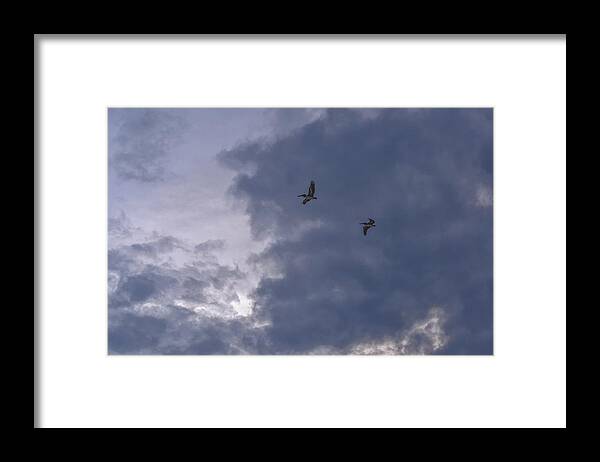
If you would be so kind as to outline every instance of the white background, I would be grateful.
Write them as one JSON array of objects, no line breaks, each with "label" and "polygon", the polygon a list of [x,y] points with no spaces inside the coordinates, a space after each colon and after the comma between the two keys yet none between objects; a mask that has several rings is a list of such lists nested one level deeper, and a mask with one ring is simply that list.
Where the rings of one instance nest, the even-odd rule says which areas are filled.
[{"label": "white background", "polygon": [[[41,275],[39,316],[40,334],[39,409],[37,427],[230,427],[234,426],[319,427],[561,427],[566,425],[566,38],[502,39],[395,38],[282,40],[193,38],[131,39],[37,37],[40,186]],[[376,106],[395,107],[493,106],[495,110],[494,274],[495,356],[486,357],[171,357],[107,357],[107,134],[107,106],[264,107],[321,107]]]}]

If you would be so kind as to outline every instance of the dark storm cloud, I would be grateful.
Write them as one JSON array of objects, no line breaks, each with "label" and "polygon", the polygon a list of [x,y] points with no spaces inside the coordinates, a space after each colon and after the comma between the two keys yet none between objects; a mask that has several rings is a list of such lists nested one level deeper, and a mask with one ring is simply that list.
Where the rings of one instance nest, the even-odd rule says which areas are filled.
[{"label": "dark storm cloud", "polygon": [[165,158],[177,144],[181,134],[187,125],[184,119],[175,114],[172,110],[162,109],[118,109],[109,111],[109,122],[112,128],[110,133],[115,135],[109,138],[110,165],[121,179],[145,182],[161,181],[168,174],[164,164]]},{"label": "dark storm cloud", "polygon": [[136,350],[155,347],[166,330],[167,323],[165,320],[150,316],[136,315],[128,313],[124,313],[119,320],[118,325],[109,328],[109,349],[113,352],[120,352],[125,353],[132,352],[132,346],[135,346]]},{"label": "dark storm cloud", "polygon": [[[239,172],[230,191],[244,202],[256,238],[270,237],[274,242],[253,262],[274,267],[283,277],[263,279],[254,295],[257,316],[271,323],[268,332],[272,353],[302,353],[325,347],[347,352],[354,345],[411,334],[416,342],[424,342],[420,329],[413,330],[433,306],[443,308],[447,343],[437,353],[484,354],[492,353],[492,202],[481,201],[482,191],[492,191],[492,111],[487,109],[378,110],[374,111],[330,110],[311,123],[275,141],[242,145],[221,154],[221,162]],[[305,191],[310,180],[316,180],[316,200],[303,207],[296,196]],[[358,223],[372,216],[378,225],[365,238]]]}]

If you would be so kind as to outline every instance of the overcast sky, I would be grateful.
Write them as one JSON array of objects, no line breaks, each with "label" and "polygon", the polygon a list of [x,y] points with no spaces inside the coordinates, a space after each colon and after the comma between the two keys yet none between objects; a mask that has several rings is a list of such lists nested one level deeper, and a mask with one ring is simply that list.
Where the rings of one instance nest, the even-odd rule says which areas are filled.
[{"label": "overcast sky", "polygon": [[[492,109],[109,109],[109,273],[109,354],[493,354],[492,259],[493,124]],[[313,179],[318,199],[302,206],[299,196]],[[359,223],[373,217],[378,225],[364,237]]]}]

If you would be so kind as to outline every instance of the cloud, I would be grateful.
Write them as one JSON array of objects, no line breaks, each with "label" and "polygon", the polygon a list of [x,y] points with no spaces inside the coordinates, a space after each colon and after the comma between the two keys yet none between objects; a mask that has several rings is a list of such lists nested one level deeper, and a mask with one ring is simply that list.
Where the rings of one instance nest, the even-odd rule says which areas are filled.
[{"label": "cloud", "polygon": [[[242,331],[252,326],[252,321],[242,319],[248,314],[244,305],[248,300],[244,293],[245,287],[245,275],[237,266],[221,265],[215,252],[224,247],[223,241],[210,240],[193,245],[170,236],[161,236],[154,232],[148,233],[132,226],[127,217],[123,214],[118,218],[113,220],[111,229],[119,231],[119,236],[127,235],[128,241],[113,239],[108,255],[109,323],[109,353],[114,354],[187,354],[236,353],[245,352]],[[256,339],[251,339],[249,346],[256,345]]]},{"label": "cloud", "polygon": [[[447,341],[434,351],[441,353],[484,354],[492,353],[492,207],[474,207],[479,188],[492,189],[492,133],[491,110],[484,109],[442,110],[387,110],[365,116],[358,110],[332,110],[287,136],[268,143],[252,143],[222,152],[221,161],[238,172],[230,193],[245,204],[255,238],[273,241],[255,260],[255,264],[275,268],[282,278],[264,278],[253,295],[256,315],[270,323],[269,336],[275,352],[294,354],[313,351],[324,346],[345,351],[355,345],[366,344],[406,332],[427,315],[430,306],[445,306]],[[295,197],[315,179],[319,200],[302,207]],[[365,239],[358,224],[369,216],[377,219],[377,228]],[[318,224],[299,236],[297,231],[309,223]]]},{"label": "cloud", "polygon": [[432,307],[425,318],[417,321],[405,331],[398,332],[396,336],[387,336],[381,339],[351,345],[347,348],[341,349],[329,346],[320,345],[309,353],[314,355],[318,354],[335,355],[343,354],[362,355],[427,355],[436,353],[446,345],[447,337],[444,331],[445,313],[441,307]]},{"label": "cloud", "polygon": [[109,139],[110,166],[121,179],[143,182],[153,182],[163,180],[169,173],[165,167],[165,159],[172,150],[179,144],[179,140],[187,126],[186,119],[179,116],[172,110],[162,109],[109,109],[109,123],[111,127]]},{"label": "cloud", "polygon": [[397,337],[386,338],[381,341],[364,343],[352,346],[349,352],[350,354],[369,355],[379,354],[392,355],[419,355],[432,354],[442,349],[447,344],[447,337],[444,331],[445,312],[439,307],[435,307],[430,309],[426,319],[415,322],[407,331],[403,332]]},{"label": "cloud", "polygon": [[193,250],[198,253],[208,253],[212,251],[224,249],[225,245],[225,241],[221,239],[211,239],[196,245]]},{"label": "cloud", "polygon": [[[487,109],[333,110],[295,113],[291,110],[268,112],[277,136],[257,138],[221,152],[219,162],[235,174],[228,193],[248,217],[253,240],[264,243],[243,265],[223,264],[220,256],[233,245],[226,239],[191,242],[168,234],[149,232],[134,227],[123,213],[109,222],[109,349],[111,354],[492,354],[492,111]],[[140,171],[135,160],[114,166],[124,180],[155,181],[164,177],[167,148],[159,143],[162,154],[151,153]],[[154,133],[160,122],[144,122],[139,114],[118,123],[132,123],[125,133]],[[315,180],[318,200],[302,206],[296,196],[305,191],[310,180]],[[359,223],[372,216],[378,225],[364,238]]]},{"label": "cloud", "polygon": [[476,205],[480,207],[491,207],[493,203],[492,191],[490,187],[480,186],[476,192]]}]

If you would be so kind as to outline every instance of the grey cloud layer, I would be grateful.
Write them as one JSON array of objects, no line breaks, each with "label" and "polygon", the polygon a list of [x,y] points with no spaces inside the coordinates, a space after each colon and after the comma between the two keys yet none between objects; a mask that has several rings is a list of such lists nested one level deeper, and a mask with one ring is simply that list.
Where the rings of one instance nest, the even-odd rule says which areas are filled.
[{"label": "grey cloud layer", "polygon": [[[258,269],[269,269],[251,296],[255,309],[250,316],[238,316],[231,307],[247,274],[234,266],[219,265],[218,252],[228,245],[221,239],[189,244],[171,236],[157,235],[112,246],[109,255],[109,346],[111,353],[172,354],[490,354],[492,350],[492,112],[487,110],[321,110],[310,113],[305,126],[295,120],[307,120],[307,112],[275,111],[268,117],[276,117],[285,128],[279,136],[241,144],[220,154],[220,162],[238,173],[230,187],[231,196],[244,205],[255,240],[267,239],[267,248],[249,261]],[[295,196],[304,192],[311,178],[316,181],[318,200],[302,207]],[[131,237],[131,226],[114,219],[110,226],[115,236]],[[371,216],[377,220],[377,227],[365,238],[358,223]],[[150,155],[151,163],[160,164],[161,155]],[[129,170],[116,162],[126,178]]]},{"label": "grey cloud layer", "polygon": [[113,136],[109,138],[109,150],[112,154],[110,162],[119,177],[125,180],[134,180],[142,182],[149,182],[162,180],[169,173],[165,166],[165,162],[170,150],[176,145],[186,127],[186,120],[177,115],[175,111],[166,109],[128,109],[126,118],[119,118],[120,111],[116,110],[109,110],[109,123],[113,124]]}]

